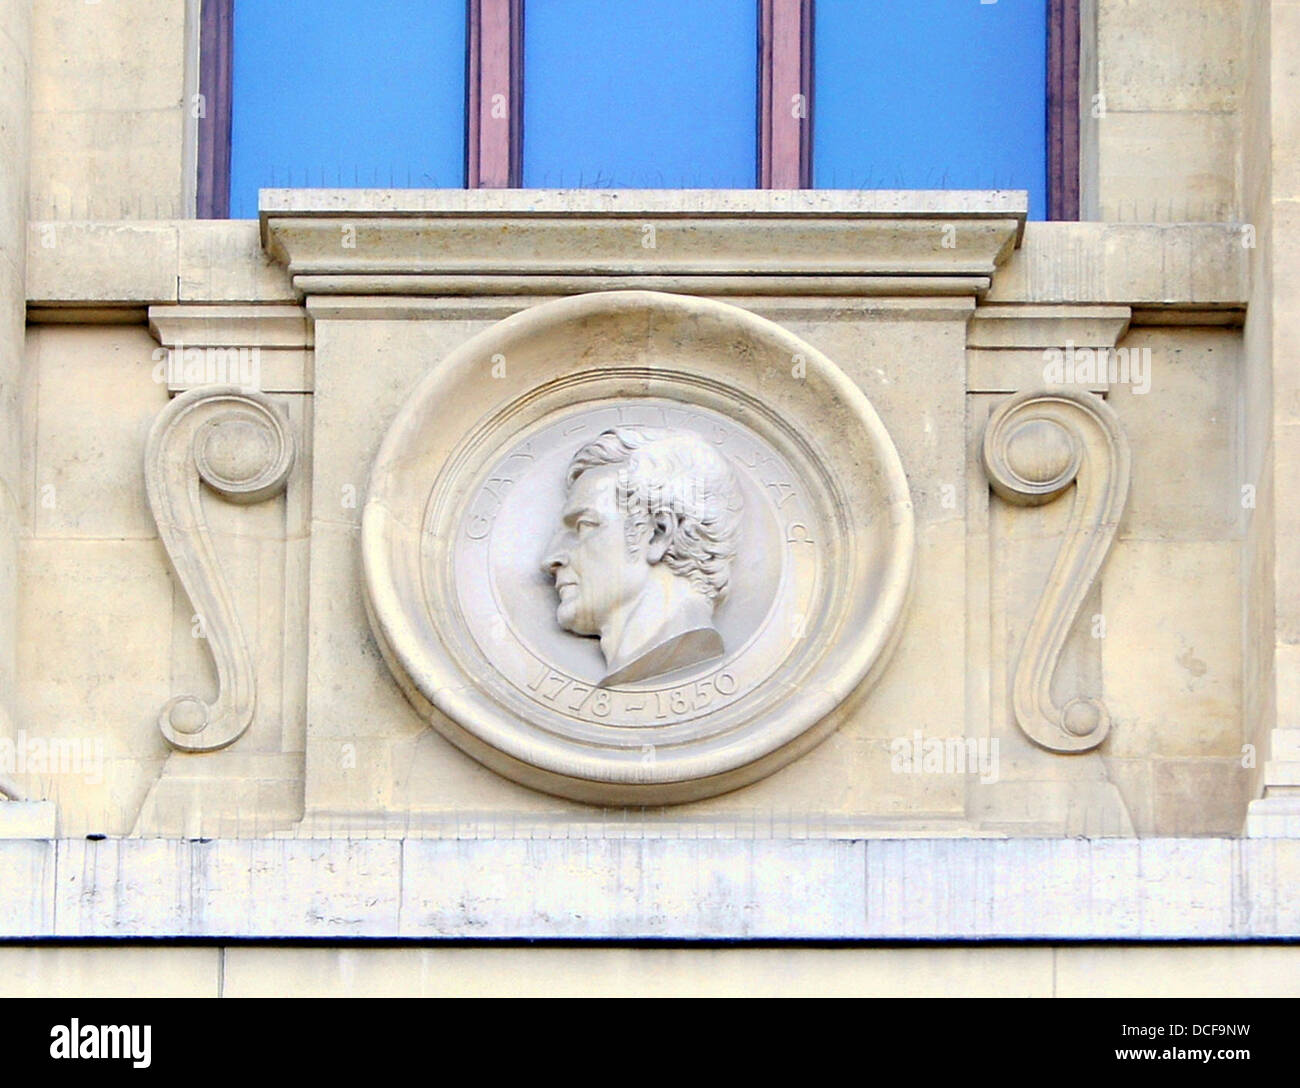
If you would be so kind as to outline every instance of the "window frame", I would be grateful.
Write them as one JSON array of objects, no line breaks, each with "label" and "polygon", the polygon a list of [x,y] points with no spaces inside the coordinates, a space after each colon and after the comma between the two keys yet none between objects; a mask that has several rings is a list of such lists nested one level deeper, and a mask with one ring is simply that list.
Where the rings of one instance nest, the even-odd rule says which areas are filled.
[{"label": "window frame", "polygon": [[199,91],[201,107],[197,129],[198,149],[196,169],[196,217],[202,219],[229,219],[232,133],[233,0],[201,0],[199,63]]},{"label": "window frame", "polygon": [[[524,0],[467,0],[465,176],[467,188],[520,188],[522,181],[524,67],[523,62]],[[757,79],[758,103],[756,189],[806,189],[812,186],[814,0],[754,0],[758,4]],[[1080,213],[1080,0],[1047,0],[1047,219],[1077,221]],[[201,0],[199,86],[203,108],[198,122],[196,217],[221,220],[229,217],[232,120],[233,0]],[[794,116],[796,95],[803,95],[803,117]],[[500,117],[497,95],[505,95],[506,117]]]}]

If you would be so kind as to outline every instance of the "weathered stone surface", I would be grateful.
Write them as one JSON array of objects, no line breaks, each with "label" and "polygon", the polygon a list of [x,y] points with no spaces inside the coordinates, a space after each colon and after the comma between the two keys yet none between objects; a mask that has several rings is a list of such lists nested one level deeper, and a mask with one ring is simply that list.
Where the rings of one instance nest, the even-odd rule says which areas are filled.
[{"label": "weathered stone surface", "polygon": [[52,875],[29,886],[0,920],[5,937],[253,936],[274,937],[619,937],[960,939],[972,937],[1268,939],[1297,931],[1300,909],[1289,892],[1300,873],[1300,851],[1295,842],[1221,839],[1041,840],[664,839],[325,840],[281,839],[180,842],[161,840],[0,842],[0,860]]},{"label": "weathered stone surface", "polygon": [[[91,770],[18,775],[34,802],[0,802],[0,917],[16,937],[734,937],[1264,939],[1296,935],[1300,828],[1300,380],[1291,364],[1300,327],[1299,4],[1253,0],[1102,0],[1084,6],[1083,192],[1088,223],[1027,223],[1020,193],[286,191],[269,194],[259,222],[193,222],[192,30],[180,5],[156,0],[71,5],[35,0],[9,5],[0,40],[0,741],[103,744]],[[895,655],[873,688],[847,694],[823,743],[761,782],[674,808],[599,807],[530,790],[486,769],[420,721],[385,662],[367,616],[360,530],[367,479],[384,434],[424,375],[450,365],[469,338],[558,296],[635,288],[728,301],[769,319],[826,355],[873,404],[898,451],[916,511],[916,581]],[[175,693],[219,690],[193,602],[169,574],[142,484],[145,435],[171,397],[206,382],[155,372],[157,345],[262,352],[257,387],[272,396],[302,445],[285,498],[243,508],[195,483],[248,643],[258,697],[246,734],[222,751],[198,757],[165,748],[156,713]],[[1132,453],[1131,483],[1110,554],[1064,631],[1040,702],[1100,697],[1114,719],[1098,750],[1067,758],[1034,743],[1017,722],[1014,678],[1081,489],[1029,508],[992,493],[979,460],[986,422],[1008,397],[1047,382],[1047,351],[1074,348],[1150,352],[1149,389],[1109,376],[1069,383],[1070,395],[1105,399]],[[1016,992],[1093,993],[1108,987],[1101,951],[1028,949],[1049,955],[1014,973]],[[3,949],[13,993],[88,986],[107,962]],[[917,739],[999,747],[991,782],[962,770],[901,771],[898,748]],[[333,954],[285,969],[285,986],[379,988],[380,961]],[[1201,961],[1242,989],[1287,987],[1278,964],[1238,947]],[[205,948],[159,969],[158,993],[212,991],[221,973]],[[265,965],[242,951],[226,972],[232,993],[267,988]],[[927,960],[913,993],[970,982],[963,964]],[[483,416],[450,399],[436,416],[454,443]],[[393,988],[425,993],[441,965],[430,951]],[[1203,993],[1212,976],[1182,969],[1166,985]],[[1039,431],[1026,445],[1046,465],[1059,450]],[[557,342],[550,378],[577,368]],[[1151,993],[1154,959],[1127,984]],[[803,427],[811,447],[828,440],[816,419]],[[88,831],[140,839],[79,842]]]}]

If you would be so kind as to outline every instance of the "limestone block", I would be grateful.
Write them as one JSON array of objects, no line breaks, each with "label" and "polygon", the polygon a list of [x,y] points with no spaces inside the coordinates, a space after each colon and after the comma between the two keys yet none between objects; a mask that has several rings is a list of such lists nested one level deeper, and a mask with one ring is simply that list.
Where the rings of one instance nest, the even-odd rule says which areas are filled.
[{"label": "limestone block", "polygon": [[1192,955],[1171,956],[1168,949],[1157,946],[1092,947],[1065,946],[1055,951],[1055,994],[1060,997],[1155,997],[1200,998],[1279,997],[1300,995],[1300,949],[1290,946],[1197,946]]},{"label": "limestone block", "polygon": [[1293,459],[1300,455],[1300,422],[1275,425],[1274,487],[1276,496],[1273,508],[1276,535],[1273,577],[1275,589],[1275,612],[1276,634],[1278,641],[1290,644],[1300,643],[1300,511],[1296,505],[1300,498],[1300,463]]},{"label": "limestone block", "polygon": [[186,213],[183,205],[185,18],[184,6],[167,0],[131,0],[122,3],[66,4],[50,1],[34,5],[32,32],[31,208],[33,217],[56,219],[178,218]]},{"label": "limestone block", "polygon": [[[844,935],[860,933],[866,919],[862,853],[849,842],[823,841],[808,849],[760,840],[737,842],[736,849],[720,853],[706,843],[588,841],[584,845],[587,860],[579,866],[546,864],[534,845],[524,841],[483,843],[407,841],[402,848],[402,935],[429,937],[459,932],[499,933],[503,916],[547,918],[552,934],[573,936],[583,931],[614,935],[620,928],[614,920],[637,904],[654,904],[641,926],[648,936],[721,936],[739,924],[744,935],[757,937],[781,931],[805,937],[824,936],[837,929]],[[477,889],[471,898],[452,890],[467,881]],[[796,919],[786,908],[794,901],[803,905]],[[527,872],[522,884],[513,874]]]},{"label": "limestone block", "polygon": [[0,994],[9,998],[65,998],[72,994],[87,998],[169,998],[218,996],[222,949],[213,947],[101,946],[7,946],[0,946]]},{"label": "limestone block", "polygon": [[1199,540],[1235,538],[1242,515],[1242,471],[1238,461],[1242,427],[1238,406],[1240,374],[1240,339],[1232,330],[1179,329],[1132,329],[1119,346],[1150,355],[1149,391],[1132,382],[1114,384],[1108,401],[1119,415],[1132,448],[1134,466],[1126,515],[1119,534],[1122,539]]},{"label": "limestone block", "polygon": [[57,834],[57,805],[48,801],[17,801],[10,799],[0,804],[0,838],[43,840],[54,838]]},{"label": "limestone block", "polygon": [[[175,223],[80,223],[48,221],[33,222],[29,231],[27,296],[30,305],[107,304],[143,304],[177,301],[178,229]],[[33,220],[39,216],[33,203]]]},{"label": "limestone block", "polygon": [[1273,59],[1267,70],[1271,80],[1268,115],[1272,129],[1271,155],[1262,158],[1265,169],[1270,167],[1272,195],[1279,200],[1294,200],[1300,196],[1300,78],[1290,60],[1300,48],[1300,9],[1294,3],[1275,3],[1268,6],[1268,39]]},{"label": "limestone block", "polygon": [[0,151],[6,161],[6,169],[0,172],[0,233],[0,259],[15,261],[18,255],[15,250],[21,242],[21,230],[27,217],[25,208],[27,175],[18,165],[26,159],[28,134],[26,123],[29,107],[26,91],[26,78],[29,71],[23,47],[6,34],[0,34]]},{"label": "limestone block", "polygon": [[1238,123],[1235,114],[1142,111],[1133,113],[1109,112],[1099,121],[1099,163],[1101,212],[1104,219],[1137,222],[1227,221],[1237,215],[1236,166]]},{"label": "limestone block", "polygon": [[[1271,415],[1278,424],[1300,424],[1300,378],[1291,372],[1293,368],[1284,365],[1276,368],[1272,376],[1271,397],[1262,389],[1253,389],[1249,409],[1259,409],[1248,416],[1251,420],[1267,418]],[[1271,319],[1272,339],[1276,350],[1288,355],[1300,334],[1300,304],[1292,293],[1289,287],[1275,294]],[[1300,218],[1291,221],[1292,225],[1300,228]],[[1265,436],[1255,436],[1256,445]]]},{"label": "limestone block", "polygon": [[984,302],[1079,303],[1105,303],[1147,306],[1160,313],[1188,310],[1205,315],[1242,310],[1248,294],[1246,282],[1247,259],[1252,251],[1243,246],[1242,230],[1227,224],[1170,224],[1034,222],[1026,224],[1023,242],[998,272]]},{"label": "limestone block", "polygon": [[25,353],[24,307],[17,301],[22,297],[21,282],[12,262],[0,258],[0,414],[5,423],[0,435],[0,483],[16,495],[21,467],[19,425],[24,384],[23,364]]},{"label": "limestone block", "polygon": [[[318,937],[357,936],[380,929],[397,932],[400,925],[398,892],[401,886],[402,845],[397,842],[374,840],[346,843],[344,849],[287,840],[267,840],[257,843],[247,860],[214,851],[203,867],[207,883],[242,888],[242,895],[217,905],[209,923],[215,931],[227,933],[273,934],[279,926],[275,916],[302,915],[304,925]],[[316,903],[303,902],[304,889],[331,889],[325,896],[309,896]]]},{"label": "limestone block", "polygon": [[[1188,0],[1173,7],[1158,0],[1101,0],[1098,23],[1098,49],[1102,59],[1101,84],[1107,111],[1181,110],[1196,111],[1231,111],[1237,108],[1241,77],[1241,4],[1235,0]],[[1160,48],[1152,48],[1151,30],[1159,26]]]},{"label": "limestone block", "polygon": [[228,220],[187,220],[178,224],[180,253],[179,298],[183,301],[214,302],[297,302],[287,272],[262,249],[256,221]]},{"label": "limestone block", "polygon": [[[16,617],[19,588],[19,540],[22,527],[21,515],[7,487],[0,486],[0,616]],[[12,712],[12,694],[16,689],[16,644],[8,641],[0,646],[0,689],[11,694],[11,698],[0,704],[0,736],[6,735],[10,723],[5,720]]]},{"label": "limestone block", "polygon": [[143,110],[179,107],[182,103],[185,7],[170,0],[138,0],[93,4],[66,4],[53,0],[35,0],[32,15],[32,95],[34,108],[42,111]]},{"label": "limestone block", "polygon": [[822,351],[864,390],[896,443],[911,488],[918,524],[958,519],[964,506],[965,327],[969,309],[952,307],[933,314],[930,320],[889,321],[878,317],[872,319],[787,322],[788,328]]},{"label": "limestone block", "polygon": [[18,718],[29,737],[47,744],[56,738],[83,759],[50,776],[31,775],[29,795],[58,797],[64,827],[124,833],[133,822],[135,812],[166,749],[155,722],[158,709],[171,693],[167,631],[171,613],[172,587],[157,541],[86,539],[25,540],[22,547],[18,618]]},{"label": "limestone block", "polygon": [[169,391],[181,392],[204,385],[227,384],[271,393],[309,393],[314,387],[313,331],[304,308],[296,305],[204,305],[150,306],[149,329],[166,351],[166,381]]},{"label": "limestone block", "polygon": [[52,933],[54,929],[54,913],[55,849],[53,841],[46,839],[5,839],[1,846],[7,878],[0,882],[0,918],[16,920],[18,924],[6,930],[10,932]]},{"label": "limestone block", "polygon": [[[1300,729],[1300,645],[1278,643],[1275,650],[1277,709],[1277,721],[1282,728],[1289,732]],[[1274,737],[1280,731],[1274,730]]]},{"label": "limestone block", "polygon": [[943,996],[954,992],[976,996],[1048,996],[1052,992],[1052,950],[1047,948],[968,949],[944,947],[916,948],[591,948],[294,948],[272,949],[242,946],[225,950],[224,993],[228,997],[336,995],[341,996],[644,996],[698,996],[746,994],[752,996]]},{"label": "limestone block", "polygon": [[1252,838],[1273,839],[1294,839],[1300,836],[1300,797],[1290,794],[1282,794],[1252,801],[1249,806],[1244,833]]},{"label": "limestone block", "polygon": [[1240,554],[1236,542],[1183,542],[1124,539],[1117,542],[1108,561],[1102,592],[1105,637],[1100,639],[1107,701],[1115,722],[1106,752],[1115,756],[1240,758],[1241,746],[1240,604],[1236,576]]},{"label": "limestone block", "polygon": [[[1254,744],[1261,750],[1276,719],[1277,695],[1275,668],[1276,643],[1273,567],[1276,547],[1271,516],[1271,473],[1262,477],[1258,495],[1259,505],[1247,524],[1243,548],[1242,576],[1243,638],[1243,703],[1245,732],[1242,741]],[[1256,787],[1251,792],[1257,794],[1262,768],[1256,771]]]},{"label": "limestone block", "polygon": [[1156,820],[1155,833],[1161,835],[1237,835],[1242,828],[1248,799],[1248,775],[1238,759],[1157,760],[1153,765],[1153,788]]},{"label": "limestone block", "polygon": [[1300,906],[1289,892],[1300,877],[1300,851],[1294,841],[1222,839],[967,839],[899,838],[868,841],[820,838],[750,840],[700,836],[621,841],[572,836],[523,839],[371,840],[229,839],[190,843],[150,839],[0,843],[5,870],[32,872],[0,914],[0,932],[9,937],[270,936],[289,937],[554,937],[738,937],[1001,938],[1266,939],[1294,933],[1300,924]]},{"label": "limestone block", "polygon": [[1132,758],[1103,755],[1102,759],[1105,766],[1107,775],[1118,791],[1130,816],[1134,834],[1139,837],[1148,837],[1155,833],[1155,811],[1152,761],[1143,757]]},{"label": "limestone block", "polygon": [[6,24],[0,34],[0,147],[15,155],[21,154],[24,134],[19,118],[27,113],[30,107],[28,76],[30,69],[30,4],[10,4],[6,12]]},{"label": "limestone block", "polygon": [[[184,110],[179,107],[144,110],[109,110],[90,108],[75,112],[35,111],[32,118],[30,215],[36,219],[132,219],[139,220],[178,219],[184,217],[182,165],[185,123]],[[175,297],[175,290],[158,298]],[[168,271],[175,280],[175,264]]]},{"label": "limestone block", "polygon": [[243,752],[238,745],[210,754],[171,752],[142,804],[131,834],[135,836],[173,838],[261,837],[292,829],[302,817],[302,762],[300,754]]},{"label": "limestone block", "polygon": [[1004,305],[987,304],[977,308],[968,327],[967,348],[1002,350],[1062,347],[1068,342],[1078,347],[1113,347],[1129,326],[1131,311],[1124,306]]},{"label": "limestone block", "polygon": [[48,537],[154,538],[157,534],[145,495],[143,472],[144,441],[154,417],[167,400],[165,385],[155,380],[157,346],[141,327],[43,326],[32,333],[39,342],[36,399],[36,425],[32,513],[35,534]]},{"label": "limestone block", "polygon": [[[384,431],[424,371],[488,323],[475,321],[375,322],[369,321],[329,321],[316,324],[312,516],[316,521],[359,527],[367,473]],[[383,360],[383,365],[357,365],[358,359]],[[367,407],[360,420],[355,408],[361,403]]]},{"label": "limestone block", "polygon": [[[1270,276],[1272,293],[1272,350],[1275,359],[1287,360],[1293,358],[1295,337],[1300,329],[1300,200],[1274,201],[1270,208],[1273,259]],[[1275,365],[1272,370],[1274,409],[1276,415],[1289,420],[1300,419],[1300,378],[1294,366]]]}]

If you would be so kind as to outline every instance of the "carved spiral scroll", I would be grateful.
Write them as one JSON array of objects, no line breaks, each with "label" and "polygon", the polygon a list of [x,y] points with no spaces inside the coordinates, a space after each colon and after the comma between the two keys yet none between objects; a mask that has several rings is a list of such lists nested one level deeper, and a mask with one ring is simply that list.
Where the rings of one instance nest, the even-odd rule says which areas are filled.
[{"label": "carved spiral scroll", "polygon": [[147,443],[145,471],[149,501],[166,552],[202,624],[216,668],[218,691],[213,703],[188,694],[171,697],[159,713],[159,727],[169,744],[188,752],[214,751],[236,741],[251,724],[255,705],[255,682],[251,659],[229,587],[220,568],[201,504],[200,481],[231,502],[254,504],[282,491],[296,458],[292,432],[271,401],[262,394],[227,385],[196,388],[174,399],[157,417]]},{"label": "carved spiral scroll", "polygon": [[1021,506],[1049,503],[1075,484],[1076,492],[1067,532],[1027,634],[1014,676],[1013,703],[1018,724],[1029,738],[1049,750],[1066,753],[1092,750],[1104,740],[1110,728],[1110,716],[1101,700],[1085,695],[1072,698],[1059,708],[1052,702],[1051,685],[1063,646],[1112,544],[1127,499],[1130,471],[1130,451],[1116,415],[1103,401],[1089,394],[1065,390],[1036,390],[1019,393],[994,409],[983,438],[983,465],[995,491],[1007,501]]}]

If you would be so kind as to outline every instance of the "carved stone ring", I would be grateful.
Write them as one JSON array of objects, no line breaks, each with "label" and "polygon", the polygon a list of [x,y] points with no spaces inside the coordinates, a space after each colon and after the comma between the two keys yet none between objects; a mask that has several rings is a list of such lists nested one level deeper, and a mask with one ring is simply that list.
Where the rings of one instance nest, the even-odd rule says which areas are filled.
[{"label": "carved stone ring", "polygon": [[379,645],[408,698],[433,727],[477,760],[528,786],[595,803],[662,804],[703,798],[755,781],[805,752],[839,724],[838,706],[879,675],[904,613],[913,565],[913,513],[907,482],[894,445],[862,391],[820,352],[775,324],[729,304],[654,292],[620,291],[572,297],[534,306],[484,331],[430,367],[392,424],[374,461],[363,514],[362,547],[368,605]]}]

